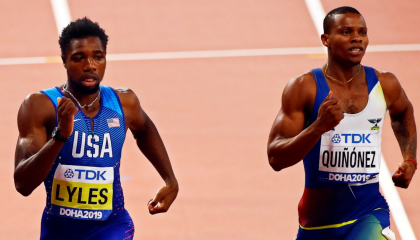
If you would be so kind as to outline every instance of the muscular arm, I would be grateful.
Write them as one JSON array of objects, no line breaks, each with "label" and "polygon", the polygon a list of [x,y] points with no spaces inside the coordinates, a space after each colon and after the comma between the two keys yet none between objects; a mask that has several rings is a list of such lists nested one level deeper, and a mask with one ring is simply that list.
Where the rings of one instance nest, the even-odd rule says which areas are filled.
[{"label": "muscular arm", "polygon": [[[25,196],[30,195],[34,189],[40,185],[44,181],[64,143],[56,141],[52,139],[48,140],[47,134],[55,125],[55,111],[53,106],[47,97],[41,93],[35,93],[27,97],[20,107],[18,114],[18,125],[19,133],[15,155],[15,167],[14,176],[15,186],[18,192]],[[63,136],[70,135],[72,130],[64,129]],[[49,131],[46,130],[48,126]],[[71,109],[69,106],[67,109]],[[60,109],[64,110],[65,108]]]},{"label": "muscular arm", "polygon": [[155,168],[167,185],[159,190],[155,198],[150,201],[149,211],[153,214],[167,211],[177,195],[178,189],[178,183],[173,172],[170,161],[162,140],[153,122],[143,110],[136,95],[130,89],[126,89],[122,90],[118,90],[122,105],[123,105],[128,127],[136,140],[137,145],[142,152]]},{"label": "muscular arm", "polygon": [[343,116],[335,99],[331,99],[332,95],[331,92],[321,106],[318,118],[315,122],[303,130],[305,122],[307,122],[316,94],[316,85],[312,73],[308,73],[291,80],[284,90],[282,98],[282,107],[274,123],[269,137],[268,148],[268,152],[269,162],[273,169],[277,171],[291,166],[299,162],[306,156],[322,135],[325,132],[330,130],[339,123]]},{"label": "muscular arm", "polygon": [[[385,72],[377,72],[379,78],[381,83],[389,112],[391,120],[391,125],[394,133],[399,144],[403,159],[412,159],[416,162],[417,138],[413,107],[397,79],[393,74]],[[404,162],[399,168],[393,178],[395,184],[400,187],[407,188],[415,172],[415,165],[411,162]]]}]

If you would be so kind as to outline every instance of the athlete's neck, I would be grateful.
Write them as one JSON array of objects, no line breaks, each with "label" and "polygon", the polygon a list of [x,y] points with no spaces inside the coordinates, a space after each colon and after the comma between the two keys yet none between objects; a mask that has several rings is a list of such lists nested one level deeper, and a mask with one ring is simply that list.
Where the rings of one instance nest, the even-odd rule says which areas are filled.
[{"label": "athlete's neck", "polygon": [[[347,65],[337,63],[337,62],[330,59],[328,59],[327,63],[323,68],[324,71],[329,77],[338,82],[346,83],[354,80],[352,79],[359,77],[356,75],[361,75],[360,72],[361,64],[359,63],[345,64]],[[328,64],[328,68],[327,70],[327,66]]]},{"label": "athlete's neck", "polygon": [[64,94],[73,101],[77,106],[78,104],[80,108],[84,108],[89,109],[96,108],[96,106],[99,106],[100,91],[99,86],[97,91],[90,93],[83,93],[79,91],[76,90],[72,84],[67,84],[70,82],[68,81],[60,88],[62,89]]}]

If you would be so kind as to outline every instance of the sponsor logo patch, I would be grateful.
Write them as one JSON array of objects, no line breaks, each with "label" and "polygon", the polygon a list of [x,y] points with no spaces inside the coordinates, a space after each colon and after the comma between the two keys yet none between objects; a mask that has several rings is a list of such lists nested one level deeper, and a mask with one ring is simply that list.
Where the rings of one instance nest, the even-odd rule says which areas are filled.
[{"label": "sponsor logo patch", "polygon": [[73,178],[74,174],[72,170],[73,169],[67,169],[64,174],[65,178]]},{"label": "sponsor logo patch", "polygon": [[381,118],[377,118],[375,119],[368,119],[369,122],[373,124],[376,124],[372,127],[371,128],[372,131],[377,131],[379,130],[379,126],[377,124],[383,119]]},{"label": "sponsor logo patch", "polygon": [[378,152],[378,139],[379,135],[375,134],[368,130],[369,131],[331,131],[324,134],[321,138],[318,173],[318,179],[322,181],[349,183],[363,183],[371,179],[379,173],[380,163],[380,152]]},{"label": "sponsor logo patch", "polygon": [[113,167],[94,167],[67,165],[59,164],[56,170],[53,181],[51,194],[52,214],[67,217],[79,219],[104,220],[112,213],[113,188],[114,174]]}]

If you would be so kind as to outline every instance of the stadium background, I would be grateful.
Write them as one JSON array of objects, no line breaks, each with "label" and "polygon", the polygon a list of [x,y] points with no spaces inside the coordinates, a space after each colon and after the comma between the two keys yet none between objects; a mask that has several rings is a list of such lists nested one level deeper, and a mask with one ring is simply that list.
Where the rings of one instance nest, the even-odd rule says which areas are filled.
[{"label": "stadium background", "polygon": [[[68,8],[72,20],[86,16],[100,24],[109,36],[107,71],[102,84],[114,87],[129,87],[136,92],[144,109],[156,124],[168,150],[180,187],[179,196],[168,213],[150,216],[145,205],[163,183],[158,174],[137,148],[130,133],[127,134],[121,169],[127,208],[134,220],[136,228],[135,239],[172,239],[176,240],[215,239],[294,239],[298,230],[297,207],[304,185],[303,164],[299,164],[280,172],[273,171],[267,163],[266,144],[271,125],[280,107],[280,97],[285,84],[294,76],[322,65],[326,61],[311,11],[310,1],[260,0],[182,0],[174,1],[130,0],[118,2],[109,0],[68,0]],[[22,101],[30,93],[64,83],[66,79],[65,70],[60,62],[57,26],[51,1],[1,0],[0,5],[0,103],[0,156],[2,157],[0,207],[1,216],[0,239],[39,239],[41,215],[46,201],[44,187],[40,186],[28,197],[23,197],[15,191],[13,182],[14,152],[17,136],[16,115]],[[395,73],[417,111],[420,102],[419,85],[420,70],[419,66],[420,34],[418,30],[420,2],[415,0],[406,1],[320,0],[325,13],[338,6],[349,5],[358,9],[366,19],[370,44],[362,64]],[[420,179],[416,175],[408,190],[397,189],[415,235],[420,236]],[[394,172],[402,158],[387,115],[383,137],[383,155],[390,171]],[[395,215],[404,214],[392,212],[392,230],[401,238],[394,220]],[[392,189],[392,185],[380,185],[384,189]],[[403,239],[416,239],[412,234]],[[420,117],[416,110],[417,122]]]}]

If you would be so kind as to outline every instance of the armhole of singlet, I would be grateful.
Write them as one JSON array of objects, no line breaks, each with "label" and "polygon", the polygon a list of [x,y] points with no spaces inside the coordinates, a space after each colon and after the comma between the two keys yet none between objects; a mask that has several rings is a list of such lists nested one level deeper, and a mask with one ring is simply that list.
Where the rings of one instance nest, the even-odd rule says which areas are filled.
[{"label": "armhole of singlet", "polygon": [[372,90],[379,81],[379,80],[374,69],[370,67],[364,66],[366,77],[367,85],[368,89],[368,93],[370,94]]},{"label": "armhole of singlet", "polygon": [[114,90],[116,89],[110,88],[111,89],[113,93],[115,98],[116,98],[120,108],[122,115],[123,122],[123,126],[125,126],[125,117],[123,108],[119,97],[116,91]]},{"label": "armhole of singlet", "polygon": [[326,82],[325,78],[321,69],[317,68],[312,70],[315,80],[317,89],[316,90],[316,96],[312,110],[311,116],[310,119],[308,126],[310,125],[317,119],[318,113],[319,108],[321,104],[327,96],[330,90],[328,85]]},{"label": "armhole of singlet", "polygon": [[58,125],[57,108],[57,102],[56,98],[55,101],[50,94],[51,92],[52,94],[55,90],[57,96],[62,96],[62,94],[58,87],[53,87],[55,88],[44,89],[46,90],[41,90],[40,92],[46,95],[52,103],[54,107],[56,118],[56,126],[55,124],[56,128]]}]

